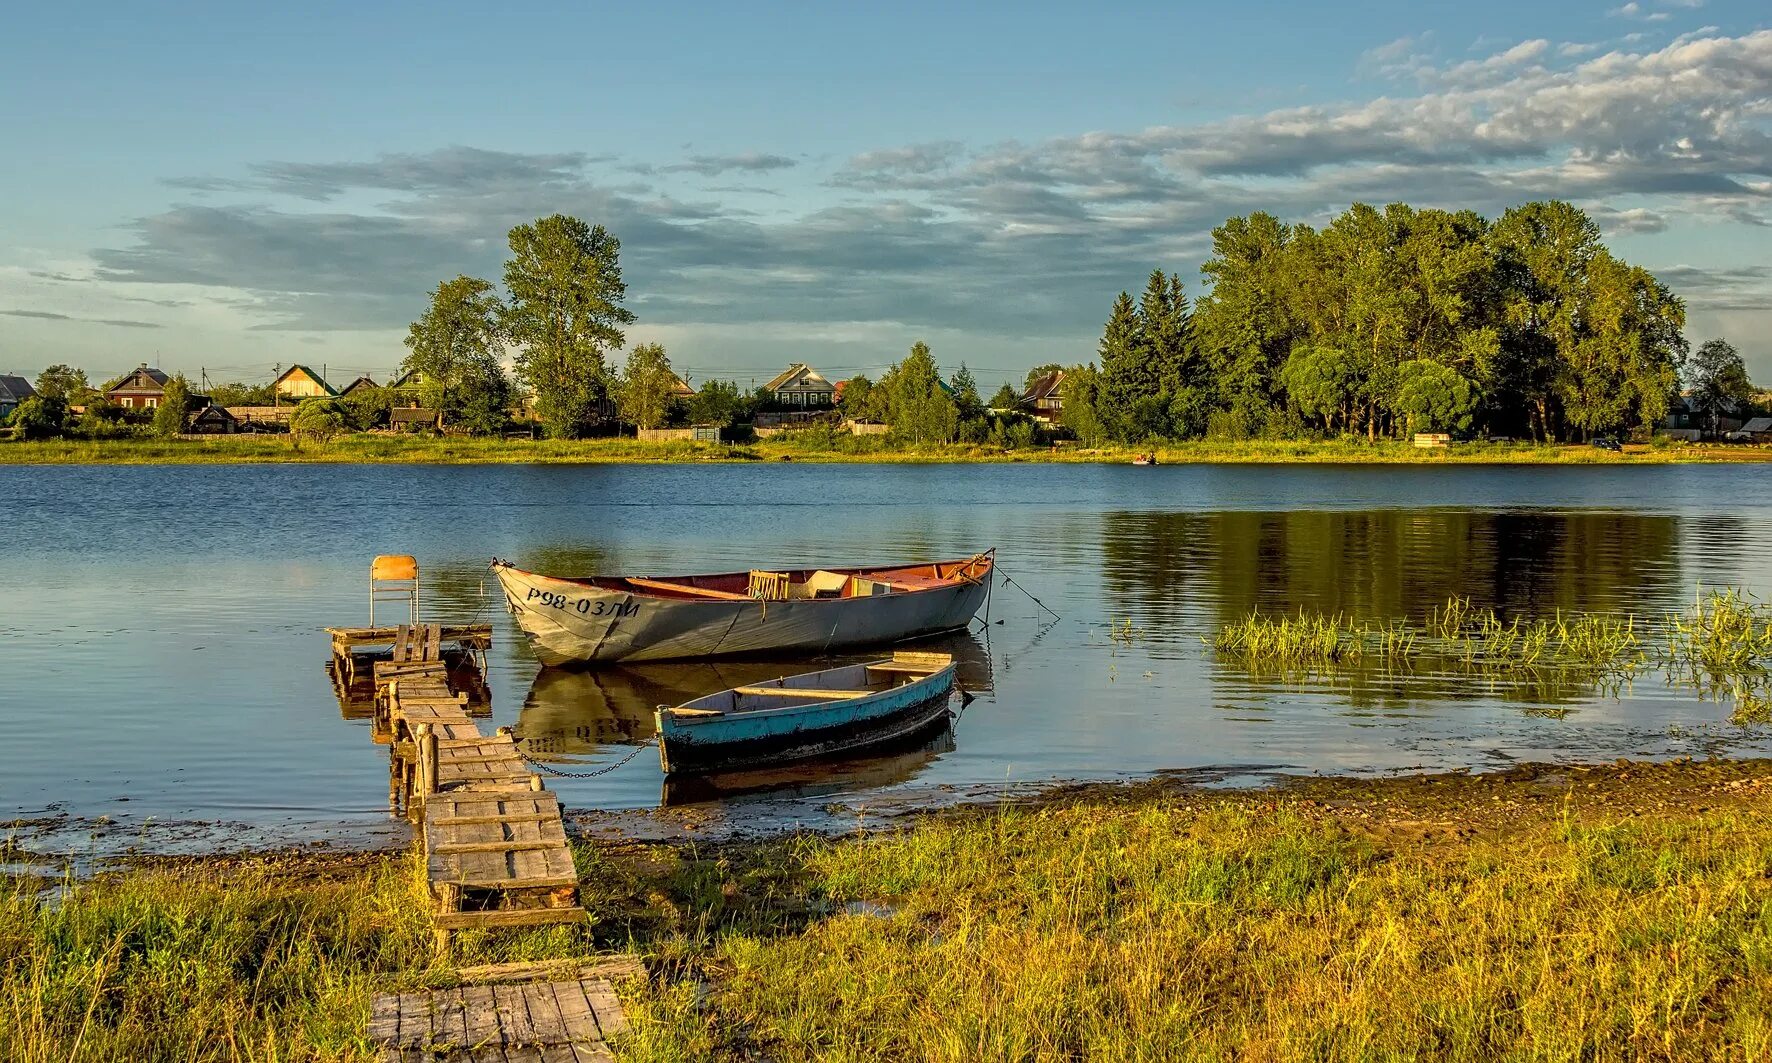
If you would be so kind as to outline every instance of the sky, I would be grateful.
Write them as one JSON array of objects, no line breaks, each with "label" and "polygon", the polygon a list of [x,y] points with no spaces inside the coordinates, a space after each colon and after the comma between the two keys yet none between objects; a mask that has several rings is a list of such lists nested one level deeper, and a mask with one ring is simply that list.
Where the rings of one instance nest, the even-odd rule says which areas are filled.
[{"label": "sky", "polygon": [[13,4],[0,45],[0,373],[71,363],[102,379],[144,362],[212,381],[261,380],[298,361],[343,384],[363,373],[388,377],[406,354],[401,340],[438,282],[461,273],[498,278],[509,227],[558,211],[604,225],[620,239],[635,342],[661,341],[691,383],[717,376],[761,383],[790,361],[808,361],[833,379],[880,371],[922,338],[947,370],[967,362],[987,392],[1038,363],[1090,360],[1113,297],[1158,267],[1180,273],[1195,295],[1215,224],[1258,209],[1319,226],[1354,201],[1500,211],[1533,198],[1564,197],[1587,209],[1616,253],[1653,271],[1688,302],[1688,339],[1730,338],[1761,382],[1772,376],[1772,9],[1730,1],[1192,4],[1143,4],[412,4]]}]

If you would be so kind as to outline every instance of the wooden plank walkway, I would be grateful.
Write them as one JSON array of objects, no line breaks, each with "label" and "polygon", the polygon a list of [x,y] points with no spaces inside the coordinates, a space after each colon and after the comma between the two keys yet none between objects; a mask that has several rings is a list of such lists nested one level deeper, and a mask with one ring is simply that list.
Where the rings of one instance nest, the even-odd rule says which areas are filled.
[{"label": "wooden plank walkway", "polygon": [[390,803],[420,826],[440,950],[447,950],[451,933],[459,929],[525,926],[580,921],[586,916],[577,898],[577,877],[558,802],[523,760],[510,733],[484,735],[470,716],[466,701],[451,688],[441,661],[442,629],[436,624],[395,631],[393,660],[377,662],[378,726],[390,742]]},{"label": "wooden plank walkway", "polygon": [[[366,661],[373,687],[372,734],[390,747],[390,806],[418,822],[439,949],[447,954],[453,931],[582,921],[577,876],[558,801],[527,768],[509,732],[485,736],[472,717],[491,713],[480,668],[471,670],[476,689],[460,691],[446,654],[481,654],[490,644],[490,625],[460,629],[426,624],[383,628],[330,628],[334,654],[328,666],[348,715],[361,696],[360,671]],[[411,1063],[614,1063],[606,1040],[625,1029],[627,1020],[608,978],[644,976],[644,969],[629,955],[462,969],[462,979],[494,982],[431,992],[379,995],[373,1001],[368,1032],[385,1060]],[[385,660],[360,652],[366,646],[392,648]]]},{"label": "wooden plank walkway", "polygon": [[627,1021],[610,983],[603,978],[515,985],[467,986],[435,992],[378,996],[373,1002],[368,1034],[381,1045],[383,1060],[434,1061],[440,1056],[458,1061],[509,1063],[513,1061],[614,1061],[606,1040],[626,1029]]}]

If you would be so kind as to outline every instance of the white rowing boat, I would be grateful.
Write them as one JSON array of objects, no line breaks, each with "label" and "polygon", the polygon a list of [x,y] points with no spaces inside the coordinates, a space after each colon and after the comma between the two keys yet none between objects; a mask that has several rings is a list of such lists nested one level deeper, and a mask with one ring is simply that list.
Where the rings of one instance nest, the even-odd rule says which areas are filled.
[{"label": "white rowing boat", "polygon": [[560,578],[531,572],[494,558],[492,565],[510,607],[541,663],[636,661],[767,654],[789,651],[824,652],[849,647],[887,644],[964,628],[984,602],[994,564],[993,551],[964,559],[912,565],[792,570],[758,570],[689,576]]}]

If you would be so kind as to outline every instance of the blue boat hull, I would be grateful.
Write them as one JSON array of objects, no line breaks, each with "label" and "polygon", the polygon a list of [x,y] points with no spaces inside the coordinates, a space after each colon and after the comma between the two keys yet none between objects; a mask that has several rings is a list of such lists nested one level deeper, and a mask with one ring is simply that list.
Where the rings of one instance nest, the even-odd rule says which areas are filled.
[{"label": "blue boat hull", "polygon": [[825,702],[788,709],[732,713],[691,723],[681,722],[667,708],[658,713],[661,766],[667,774],[703,773],[781,764],[862,750],[913,735],[946,715],[954,684],[954,669],[950,666],[924,680],[854,700]]}]

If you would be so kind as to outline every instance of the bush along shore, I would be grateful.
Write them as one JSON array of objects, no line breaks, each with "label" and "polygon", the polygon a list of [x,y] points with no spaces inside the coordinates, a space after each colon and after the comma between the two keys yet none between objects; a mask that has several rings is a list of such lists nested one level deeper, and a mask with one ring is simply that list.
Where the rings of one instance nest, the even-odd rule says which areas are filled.
[{"label": "bush along shore", "polygon": [[[1563,1058],[1768,1059],[1772,1043],[1772,761],[1677,762],[1373,780],[1304,779],[1272,791],[1206,791],[1171,782],[1073,788],[1028,801],[923,814],[890,831],[831,838],[801,835],[720,845],[584,842],[576,850],[591,926],[462,940],[459,962],[563,957],[616,947],[640,953],[649,975],[619,986],[634,1028],[614,1046],[622,1060],[1286,1060]],[[0,891],[0,1058],[30,1063],[76,1059],[373,1059],[364,1031],[372,992],[450,984],[455,970],[433,960],[407,854],[310,854],[149,862],[73,884],[14,875]]]},{"label": "bush along shore", "polygon": [[566,440],[511,440],[471,437],[371,434],[345,435],[322,441],[283,435],[238,435],[201,438],[59,439],[0,443],[0,464],[434,463],[449,464],[748,462],[1016,463],[1049,462],[1124,464],[1141,455],[1153,455],[1159,464],[1311,463],[1334,464],[1642,464],[1772,461],[1772,447],[1705,445],[1631,446],[1618,453],[1583,445],[1461,444],[1442,449],[1420,449],[1406,443],[1361,440],[1198,442],[1136,447],[1115,445],[1008,448],[973,444],[898,444],[886,438],[809,432],[746,444],[640,441],[629,438]]}]

